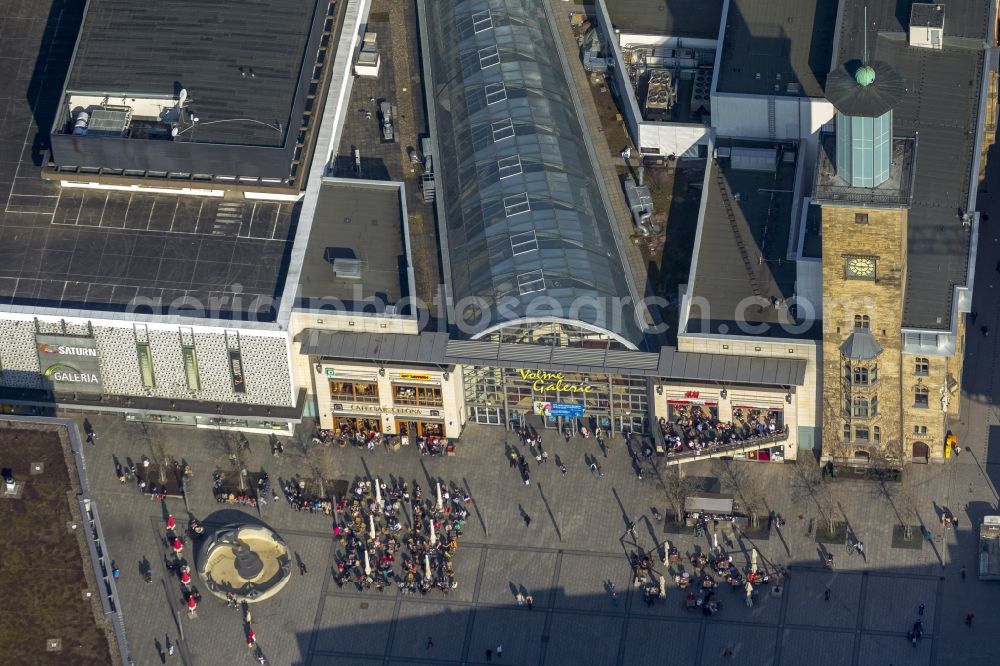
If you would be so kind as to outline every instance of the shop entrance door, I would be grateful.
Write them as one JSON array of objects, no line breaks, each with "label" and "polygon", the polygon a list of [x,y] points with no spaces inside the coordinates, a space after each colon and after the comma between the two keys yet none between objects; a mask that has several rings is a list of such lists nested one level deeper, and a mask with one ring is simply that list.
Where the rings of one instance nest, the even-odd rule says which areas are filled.
[{"label": "shop entrance door", "polygon": [[472,420],[477,423],[491,425],[498,425],[502,424],[502,418],[500,409],[496,408],[482,407],[472,407]]}]

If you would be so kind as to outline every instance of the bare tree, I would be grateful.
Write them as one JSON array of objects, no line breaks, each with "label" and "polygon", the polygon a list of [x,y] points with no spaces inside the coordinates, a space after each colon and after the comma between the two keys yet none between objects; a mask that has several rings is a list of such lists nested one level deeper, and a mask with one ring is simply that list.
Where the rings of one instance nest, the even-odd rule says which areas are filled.
[{"label": "bare tree", "polygon": [[764,487],[759,477],[751,466],[728,459],[716,459],[714,466],[717,474],[729,485],[733,487],[740,500],[740,504],[749,516],[751,527],[755,529],[759,527],[761,513],[766,510],[766,501]]},{"label": "bare tree", "polygon": [[[892,450],[874,450],[871,459],[871,467],[874,478],[870,488],[873,496],[884,500],[889,504],[903,533],[905,539],[912,538],[912,522],[915,518],[919,523],[919,517],[915,508],[915,503],[910,488],[906,485],[904,473],[905,469],[905,462],[894,456]],[[896,474],[900,475],[899,481],[893,478]]]},{"label": "bare tree", "polygon": [[247,464],[246,455],[249,450],[249,442],[243,433],[224,430],[219,427],[218,432],[217,444],[222,451],[225,457],[232,465],[238,480],[238,486],[241,491],[246,491],[246,477],[245,473]]},{"label": "bare tree", "polygon": [[296,447],[302,455],[309,470],[316,483],[318,495],[323,495],[325,480],[333,475],[333,461],[329,448],[321,443],[313,441],[311,434],[305,428],[297,428],[293,437]]},{"label": "bare tree", "polygon": [[827,523],[830,534],[834,532],[838,507],[836,499],[829,484],[824,483],[820,467],[809,463],[800,462],[794,466],[794,472],[792,484],[793,498],[797,503],[812,501],[816,506],[822,518]]},{"label": "bare tree", "polygon": [[663,489],[665,500],[672,510],[676,520],[680,521],[684,513],[684,507],[686,500],[694,490],[694,484],[689,478],[681,473],[680,465],[666,466],[662,471],[655,467]]},{"label": "bare tree", "polygon": [[135,439],[142,441],[148,446],[150,453],[150,460],[156,463],[158,470],[160,483],[165,485],[167,480],[166,472],[170,459],[165,449],[161,440],[150,433],[148,425],[144,422],[139,422],[136,429],[139,432],[135,435]]}]

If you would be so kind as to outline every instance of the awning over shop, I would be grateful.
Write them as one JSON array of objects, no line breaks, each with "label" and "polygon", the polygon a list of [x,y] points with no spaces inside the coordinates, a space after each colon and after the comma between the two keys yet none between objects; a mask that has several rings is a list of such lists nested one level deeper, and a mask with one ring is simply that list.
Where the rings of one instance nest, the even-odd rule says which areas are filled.
[{"label": "awning over shop", "polygon": [[731,496],[718,494],[706,494],[685,498],[685,512],[692,513],[731,514],[733,511],[733,499]]},{"label": "awning over shop", "polygon": [[408,363],[427,366],[471,365],[514,368],[538,367],[550,372],[593,373],[661,377],[669,381],[704,381],[789,387],[804,385],[806,360],[765,357],[682,352],[673,347],[662,347],[658,353],[607,349],[574,348],[492,342],[483,340],[453,340],[445,333],[433,332],[416,335],[394,334],[379,335],[307,329],[300,334],[302,355],[376,363]]}]

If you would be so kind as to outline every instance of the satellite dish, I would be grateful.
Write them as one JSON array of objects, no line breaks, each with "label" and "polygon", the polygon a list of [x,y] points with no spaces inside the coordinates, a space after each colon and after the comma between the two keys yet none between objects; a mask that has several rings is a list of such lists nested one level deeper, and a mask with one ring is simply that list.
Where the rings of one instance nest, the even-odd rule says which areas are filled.
[{"label": "satellite dish", "polygon": [[179,93],[178,106],[182,107],[187,100],[188,95],[187,90],[182,88]]}]

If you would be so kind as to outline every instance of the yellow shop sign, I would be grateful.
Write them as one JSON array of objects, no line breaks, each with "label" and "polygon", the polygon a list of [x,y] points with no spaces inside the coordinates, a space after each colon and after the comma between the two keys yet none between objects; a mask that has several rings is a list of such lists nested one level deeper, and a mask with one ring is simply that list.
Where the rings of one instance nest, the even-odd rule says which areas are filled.
[{"label": "yellow shop sign", "polygon": [[537,369],[519,369],[520,377],[526,381],[532,381],[532,388],[537,393],[558,392],[577,393],[588,393],[594,390],[592,385],[585,383],[574,383],[566,382],[563,373],[549,372]]}]

